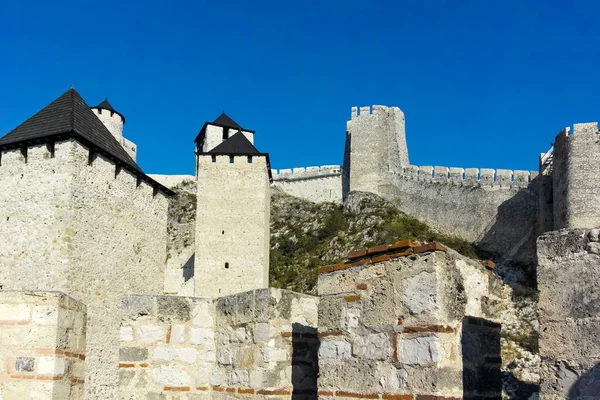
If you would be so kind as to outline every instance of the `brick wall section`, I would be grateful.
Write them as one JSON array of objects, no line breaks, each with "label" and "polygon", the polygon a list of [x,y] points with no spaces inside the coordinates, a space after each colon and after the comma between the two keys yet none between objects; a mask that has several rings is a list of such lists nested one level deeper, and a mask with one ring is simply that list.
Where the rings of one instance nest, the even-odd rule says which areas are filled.
[{"label": "brick wall section", "polygon": [[317,396],[317,299],[311,296],[275,289],[262,289],[216,299],[161,296],[126,296],[123,301],[119,373],[120,377],[120,396],[127,398],[138,396],[177,399],[217,399],[234,396],[248,398],[289,398],[293,396]]},{"label": "brick wall section", "polygon": [[463,355],[461,351],[463,335],[463,319],[469,316],[481,317],[486,320],[499,318],[500,281],[481,264],[467,259],[437,243],[422,245],[409,241],[402,241],[389,245],[377,246],[350,253],[348,263],[321,268],[319,272],[318,290],[320,298],[319,313],[319,334],[321,342],[319,353],[319,397],[327,399],[363,398],[382,399],[463,399]]},{"label": "brick wall section", "polygon": [[86,321],[86,307],[81,303],[59,292],[18,292],[6,291],[0,293],[0,398],[4,400],[53,399],[83,399]]}]

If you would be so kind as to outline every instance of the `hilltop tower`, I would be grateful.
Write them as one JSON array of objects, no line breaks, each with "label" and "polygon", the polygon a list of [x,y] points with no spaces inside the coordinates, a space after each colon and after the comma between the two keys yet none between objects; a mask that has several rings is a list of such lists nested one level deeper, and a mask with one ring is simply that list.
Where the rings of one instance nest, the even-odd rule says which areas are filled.
[{"label": "hilltop tower", "polygon": [[105,100],[95,107],[90,107],[91,109],[102,122],[108,130],[115,138],[119,144],[123,147],[132,158],[136,160],[137,145],[123,137],[123,129],[125,122],[125,117],[120,112],[116,111],[106,98]]},{"label": "hilltop tower", "polygon": [[409,161],[405,133],[405,120],[404,113],[397,107],[389,107],[373,105],[372,110],[369,106],[357,108],[352,108],[351,120],[347,122],[347,132],[343,172],[343,186],[344,198],[351,191],[364,191],[382,195],[386,193],[390,184],[389,174],[402,172],[402,166],[409,166]]},{"label": "hilltop tower", "polygon": [[259,153],[253,144],[254,131],[243,129],[224,113],[212,123],[206,123],[196,139],[197,159],[197,195],[196,248],[194,271],[195,281],[195,295],[217,297],[250,290],[268,287],[269,254],[270,188],[271,173],[268,153]]}]

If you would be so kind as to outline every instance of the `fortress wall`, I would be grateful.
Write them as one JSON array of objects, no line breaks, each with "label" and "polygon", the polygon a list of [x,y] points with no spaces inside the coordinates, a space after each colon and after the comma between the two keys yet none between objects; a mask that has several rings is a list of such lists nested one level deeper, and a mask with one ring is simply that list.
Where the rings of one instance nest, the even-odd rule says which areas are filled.
[{"label": "fortress wall", "polygon": [[116,398],[153,398],[160,399],[185,393],[196,399],[210,399],[209,385],[216,365],[215,324],[215,305],[211,298],[196,298],[165,296],[150,296],[128,295],[122,298],[122,316],[120,328],[119,369],[119,394]]},{"label": "fortress wall", "polygon": [[260,288],[268,287],[270,192],[266,158],[262,156],[252,156],[252,162],[248,162],[248,156],[223,156],[199,155],[198,160],[198,178],[196,232],[195,240],[196,246],[194,269],[195,295],[218,297],[224,295]]},{"label": "fortress wall", "polygon": [[221,399],[225,396],[260,399],[279,398],[291,398],[292,394],[315,398],[317,389],[317,359],[318,339],[316,333],[318,300],[310,296],[277,289],[261,289],[216,299],[163,296],[124,296],[120,338],[119,390],[122,398],[159,398],[181,394],[196,399]]},{"label": "fortress wall", "polygon": [[588,228],[600,225],[600,179],[600,165],[597,161],[600,151],[600,136],[597,122],[573,125],[573,134],[569,134],[570,130],[568,128],[559,133],[555,141],[553,166],[554,208],[554,217],[555,229],[566,228]]},{"label": "fortress wall", "polygon": [[8,400],[13,399],[83,399],[86,322],[86,307],[81,303],[59,292],[1,291],[0,296],[0,364],[0,398]]},{"label": "fortress wall", "polygon": [[70,241],[72,233],[71,226],[72,210],[71,206],[72,196],[73,165],[71,161],[71,150],[74,141],[56,143],[54,156],[45,144],[29,147],[26,151],[26,156],[19,150],[2,151],[0,157],[0,284],[4,289],[57,290],[68,292],[68,271],[72,249]]},{"label": "fortress wall", "polygon": [[87,304],[89,313],[86,364],[86,399],[114,398],[117,385],[119,307],[120,297],[125,294],[162,294],[164,282],[164,267],[166,259],[166,230],[168,201],[166,196],[124,169],[117,168],[114,163],[97,153],[89,164],[89,149],[76,143],[71,150],[75,172],[72,182],[72,216],[69,239],[72,252],[69,279],[69,293]]},{"label": "fortress wall", "polygon": [[342,196],[341,166],[324,166],[320,167],[312,167],[276,170],[272,170],[273,180],[272,186],[280,189],[288,194],[314,202],[342,202]]},{"label": "fortress wall", "polygon": [[168,188],[172,188],[178,185],[187,180],[195,181],[196,177],[192,175],[169,175],[153,174],[149,174],[150,177]]},{"label": "fortress wall", "polygon": [[540,236],[537,243],[538,255],[537,278],[539,293],[539,344],[541,360],[541,387],[540,400],[560,399],[596,399],[600,391],[600,343],[597,336],[600,331],[600,288],[598,284],[600,280],[600,255],[599,231],[595,229],[591,231],[579,229],[567,230],[563,229]]},{"label": "fortress wall", "polygon": [[122,137],[121,145],[126,151],[131,158],[135,161],[137,158],[137,145],[124,137]]},{"label": "fortress wall", "polygon": [[389,200],[397,202],[401,210],[443,233],[461,237],[470,241],[477,242],[480,249],[493,254],[506,254],[512,249],[521,245],[533,235],[537,226],[537,202],[536,183],[531,179],[538,174],[525,171],[520,171],[481,169],[463,169],[442,167],[411,166],[404,168],[404,174],[389,175],[389,185],[379,187],[379,192]]},{"label": "fortress wall", "polygon": [[363,398],[404,399],[457,399],[464,395],[497,398],[501,390],[500,361],[500,325],[489,320],[497,320],[500,315],[500,280],[480,265],[436,244],[420,246],[405,241],[396,243],[393,247],[377,246],[364,252],[365,256],[340,265],[320,268],[318,282],[319,302],[319,335],[321,342],[319,353],[319,399]]}]

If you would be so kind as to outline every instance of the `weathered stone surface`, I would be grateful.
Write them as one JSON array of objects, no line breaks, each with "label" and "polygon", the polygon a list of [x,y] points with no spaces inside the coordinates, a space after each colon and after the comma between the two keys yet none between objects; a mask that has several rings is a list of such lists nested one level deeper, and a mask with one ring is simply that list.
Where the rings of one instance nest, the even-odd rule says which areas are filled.
[{"label": "weathered stone surface", "polygon": [[139,347],[121,347],[119,350],[119,361],[145,361],[148,357],[148,349]]},{"label": "weathered stone surface", "polygon": [[443,351],[438,339],[435,337],[416,337],[418,338],[406,339],[399,339],[397,344],[398,348],[398,360],[404,364],[411,365],[428,365],[434,363],[439,362],[443,356]]}]

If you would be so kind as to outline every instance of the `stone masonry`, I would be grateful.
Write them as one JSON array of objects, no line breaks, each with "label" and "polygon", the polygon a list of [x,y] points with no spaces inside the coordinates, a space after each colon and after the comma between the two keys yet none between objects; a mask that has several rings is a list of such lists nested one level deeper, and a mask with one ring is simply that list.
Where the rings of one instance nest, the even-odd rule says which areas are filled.
[{"label": "stone masonry", "polygon": [[321,341],[319,352],[319,397],[325,399],[349,398],[418,400],[433,399],[454,399],[471,398],[499,398],[501,389],[500,372],[500,342],[498,318],[502,293],[500,280],[479,264],[463,257],[437,243],[422,245],[409,241],[403,241],[388,245],[383,245],[351,253],[347,263],[319,269],[318,289],[320,298],[319,317],[319,334]]},{"label": "stone masonry", "polygon": [[37,291],[19,292],[5,291],[0,293],[0,399],[7,400],[51,399],[55,400],[72,399],[83,399],[83,390],[86,342],[86,306],[59,292],[41,292]]},{"label": "stone masonry", "polygon": [[210,299],[160,296],[128,296],[123,299],[123,317],[121,329],[119,376],[121,398],[144,398],[197,399],[251,398],[264,399],[273,398],[288,399],[292,396],[317,396],[317,298],[278,289],[263,289],[219,298],[216,302]]},{"label": "stone masonry", "polygon": [[540,316],[540,355],[542,360],[541,375],[542,381],[540,399],[546,400],[553,399],[588,400],[597,399],[600,392],[600,343],[597,336],[600,331],[600,288],[598,284],[600,280],[600,230],[596,229],[588,230],[577,229],[551,232],[538,238],[538,285],[540,292],[539,304]]}]

